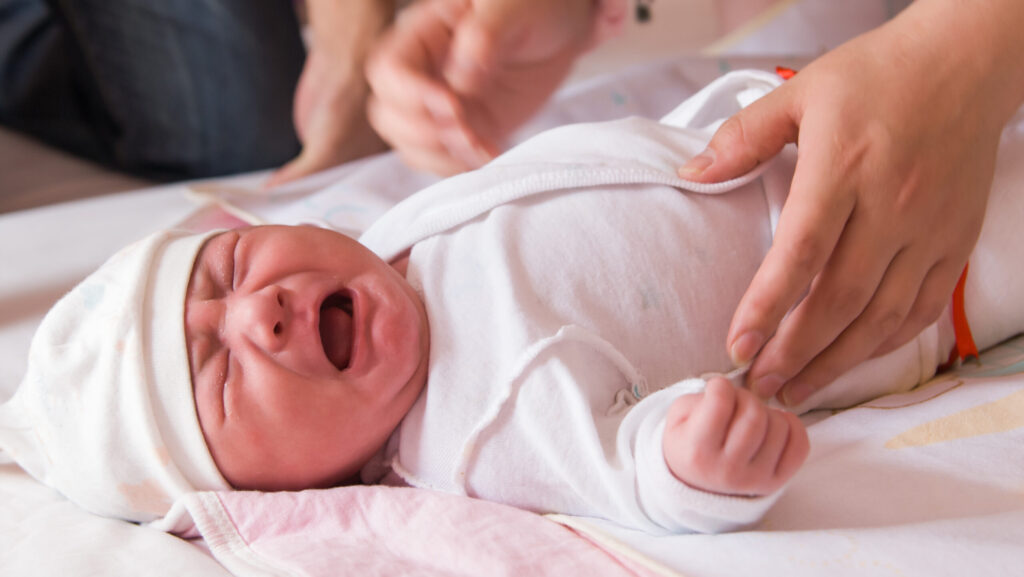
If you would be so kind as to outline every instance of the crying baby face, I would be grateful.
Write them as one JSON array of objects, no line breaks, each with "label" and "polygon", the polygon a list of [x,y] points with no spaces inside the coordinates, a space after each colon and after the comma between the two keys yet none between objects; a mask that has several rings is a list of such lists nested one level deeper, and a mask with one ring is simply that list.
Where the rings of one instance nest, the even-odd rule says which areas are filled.
[{"label": "crying baby face", "polygon": [[426,381],[429,336],[424,308],[417,294],[398,271],[351,238],[332,231],[311,227],[266,226],[227,231],[208,239],[195,261],[186,295],[185,334],[196,407],[205,440],[222,475],[237,489],[294,490],[337,485],[351,478],[380,449],[417,398]]}]

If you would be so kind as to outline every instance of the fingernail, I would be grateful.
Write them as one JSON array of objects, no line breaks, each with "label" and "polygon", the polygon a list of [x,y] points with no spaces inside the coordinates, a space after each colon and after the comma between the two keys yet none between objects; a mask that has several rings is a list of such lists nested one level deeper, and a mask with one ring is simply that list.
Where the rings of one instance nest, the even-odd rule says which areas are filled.
[{"label": "fingernail", "polygon": [[677,172],[680,178],[691,179],[699,176],[714,163],[714,151],[710,149],[706,149],[698,155],[687,161]]},{"label": "fingernail", "polygon": [[749,331],[740,336],[733,344],[730,350],[730,356],[735,366],[740,367],[749,364],[754,357],[758,352],[763,344],[763,337],[758,331]]},{"label": "fingernail", "polygon": [[783,389],[781,395],[781,402],[786,406],[794,406],[803,402],[812,395],[816,391],[813,387],[806,383],[793,383]]},{"label": "fingernail", "polygon": [[755,394],[761,398],[766,399],[771,398],[782,386],[785,381],[779,375],[771,374],[758,379],[752,384],[751,389]]}]

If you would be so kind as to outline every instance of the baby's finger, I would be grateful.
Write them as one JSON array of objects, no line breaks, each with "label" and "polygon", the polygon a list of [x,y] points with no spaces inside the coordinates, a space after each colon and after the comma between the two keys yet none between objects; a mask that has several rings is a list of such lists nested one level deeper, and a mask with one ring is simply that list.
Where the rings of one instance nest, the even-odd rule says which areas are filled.
[{"label": "baby's finger", "polygon": [[805,461],[810,451],[810,445],[806,428],[795,414],[784,411],[778,411],[784,420],[788,431],[788,436],[781,455],[777,461],[774,472],[774,478],[777,484],[776,490],[788,481],[795,474]]},{"label": "baby's finger", "polygon": [[666,416],[666,430],[670,430],[685,423],[699,404],[702,398],[702,394],[696,393],[683,395],[673,401]]},{"label": "baby's finger", "polygon": [[791,424],[783,411],[771,410],[768,416],[768,426],[764,442],[755,456],[750,462],[750,469],[756,472],[761,485],[757,492],[761,494],[771,493],[782,484],[776,481],[777,471],[791,434]]},{"label": "baby's finger", "polygon": [[694,437],[706,446],[721,449],[724,445],[725,439],[736,410],[737,400],[737,392],[734,386],[725,379],[716,377],[709,380],[700,403],[690,416],[687,429],[694,432]]},{"label": "baby's finger", "polygon": [[765,439],[769,424],[768,409],[755,395],[745,390],[737,390],[737,408],[725,441],[724,453],[727,459],[739,463],[749,463],[757,453]]}]

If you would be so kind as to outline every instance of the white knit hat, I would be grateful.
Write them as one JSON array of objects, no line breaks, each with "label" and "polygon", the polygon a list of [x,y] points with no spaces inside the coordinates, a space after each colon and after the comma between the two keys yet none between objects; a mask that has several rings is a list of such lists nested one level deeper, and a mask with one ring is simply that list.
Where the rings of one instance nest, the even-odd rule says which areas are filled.
[{"label": "white knit hat", "polygon": [[12,399],[0,408],[0,450],[42,482],[58,490],[81,507],[99,515],[146,523],[164,516],[179,496],[197,490],[221,490],[230,488],[217,469],[205,443],[195,408],[184,333],[185,294],[193,262],[203,242],[212,235],[170,231],[154,234],[118,252],[56,304],[45,317],[33,339],[29,353],[27,374]]}]

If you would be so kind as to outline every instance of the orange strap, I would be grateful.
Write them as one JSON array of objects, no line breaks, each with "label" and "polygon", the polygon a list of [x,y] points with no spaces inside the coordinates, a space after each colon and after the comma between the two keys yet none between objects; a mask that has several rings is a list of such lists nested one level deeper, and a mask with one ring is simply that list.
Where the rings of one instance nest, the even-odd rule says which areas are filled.
[{"label": "orange strap", "polygon": [[776,66],[775,72],[779,76],[784,80],[788,80],[798,73],[797,71],[790,68],[785,67],[781,66]]},{"label": "orange strap", "polygon": [[964,289],[968,272],[969,263],[965,267],[958,281],[953,293],[952,310],[955,338],[955,347],[950,356],[951,361],[957,358],[963,362],[971,358],[978,358],[979,353],[971,332],[965,311]]}]

